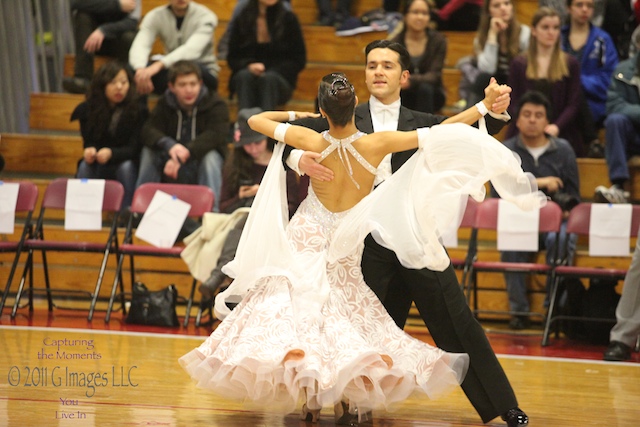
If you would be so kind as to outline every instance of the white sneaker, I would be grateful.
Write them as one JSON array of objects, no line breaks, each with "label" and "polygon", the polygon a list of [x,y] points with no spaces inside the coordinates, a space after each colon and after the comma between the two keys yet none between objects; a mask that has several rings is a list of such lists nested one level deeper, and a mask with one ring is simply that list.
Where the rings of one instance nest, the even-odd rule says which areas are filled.
[{"label": "white sneaker", "polygon": [[608,188],[602,185],[595,188],[595,202],[599,203],[603,203],[622,204],[627,203],[630,196],[630,193],[619,188],[614,185]]}]

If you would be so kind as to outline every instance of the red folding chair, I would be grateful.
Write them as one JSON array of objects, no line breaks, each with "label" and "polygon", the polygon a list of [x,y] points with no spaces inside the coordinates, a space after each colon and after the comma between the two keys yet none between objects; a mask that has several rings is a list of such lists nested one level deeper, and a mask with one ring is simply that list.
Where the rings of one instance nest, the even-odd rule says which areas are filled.
[{"label": "red folding chair", "polygon": [[31,236],[32,231],[32,226],[31,219],[36,206],[38,194],[38,189],[36,185],[30,182],[23,181],[18,183],[19,187],[18,197],[16,205],[15,213],[19,215],[24,215],[22,223],[22,229],[18,240],[0,240],[0,253],[15,253],[15,254],[4,291],[0,303],[0,314],[4,308],[10,289],[13,278],[19,262],[20,256],[22,252],[25,240]]},{"label": "red folding chair", "polygon": [[[46,188],[38,218],[33,236],[25,241],[24,249],[28,250],[28,256],[15,300],[11,316],[15,318],[23,292],[27,274],[31,277],[28,289],[29,299],[29,310],[33,312],[33,297],[35,292],[44,291],[47,297],[49,311],[53,310],[54,305],[52,297],[53,293],[72,295],[85,294],[91,298],[88,320],[92,320],[93,315],[106,268],[109,255],[117,251],[117,229],[118,215],[124,195],[124,188],[120,182],[112,180],[106,180],[102,207],[103,214],[108,214],[111,218],[106,239],[99,238],[98,241],[76,241],[76,232],[62,230],[51,221],[50,212],[64,212],[65,206],[68,178],[58,178],[51,182]],[[70,289],[52,289],[50,283],[47,256],[48,251],[55,252],[70,252],[99,253],[103,254],[95,287],[93,293]],[[33,285],[33,260],[35,251],[41,251],[42,257],[45,285],[45,289],[36,289]],[[49,230],[58,240],[49,238]]]},{"label": "red folding chair", "polygon": [[[565,278],[584,278],[589,279],[596,278],[624,280],[628,269],[568,265],[569,260],[575,260],[575,253],[569,253],[565,250],[566,257],[555,269],[554,279],[552,283],[549,308],[547,314],[546,323],[543,335],[542,345],[547,347],[552,324],[559,320],[568,320],[590,322],[604,322],[615,323],[613,319],[586,317],[578,316],[562,315],[555,313],[559,298],[558,291],[561,280]],[[590,227],[591,209],[592,203],[581,203],[572,210],[569,216],[567,226],[567,233],[573,233],[588,239]],[[634,205],[632,209],[632,216],[630,234],[631,238],[637,238],[640,225],[640,206]],[[556,338],[559,332],[556,328]],[[612,257],[605,258],[610,261]],[[630,257],[631,253],[624,258]]]},{"label": "red folding chair", "polygon": [[[470,278],[467,288],[467,297],[469,301],[473,293],[473,310],[476,315],[480,313],[493,314],[528,315],[537,315],[542,317],[543,313],[502,311],[494,310],[480,310],[478,302],[478,273],[503,273],[507,272],[524,273],[531,275],[543,275],[547,280],[551,280],[555,265],[548,265],[544,263],[527,262],[523,263],[514,263],[498,261],[476,260],[471,263],[470,272]],[[477,208],[474,226],[475,230],[486,230],[497,232],[499,199],[491,198],[482,202]],[[559,233],[562,221],[562,209],[554,201],[548,201],[544,207],[540,209],[539,222],[539,233]],[[557,244],[557,238],[555,248],[546,248],[557,253]],[[489,290],[504,290],[504,288],[482,288]],[[478,237],[476,233],[475,239],[477,244]]]},{"label": "red folding chair", "polygon": [[[175,244],[170,248],[162,248],[143,243],[133,243],[133,225],[134,217],[140,218],[146,211],[156,192],[160,191],[172,195],[192,206],[187,216],[200,220],[205,213],[211,211],[214,203],[214,195],[211,189],[205,186],[199,185],[174,184],[166,183],[146,183],[137,188],[134,194],[132,204],[130,209],[131,213],[127,226],[124,240],[119,249],[118,264],[105,319],[105,322],[109,322],[116,296],[116,290],[119,283],[123,314],[126,314],[124,295],[124,288],[122,282],[122,270],[125,256],[129,256],[131,285],[135,282],[135,273],[134,256],[141,256],[179,258],[184,247]],[[184,325],[187,327],[197,283],[197,279],[193,278],[189,296],[185,299],[186,311]]]}]

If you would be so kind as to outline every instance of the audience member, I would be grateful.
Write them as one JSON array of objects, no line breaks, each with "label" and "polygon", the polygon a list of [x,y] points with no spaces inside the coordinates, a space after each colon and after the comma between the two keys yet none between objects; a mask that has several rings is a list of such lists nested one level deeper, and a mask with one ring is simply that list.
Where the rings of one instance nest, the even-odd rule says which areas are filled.
[{"label": "audience member", "polygon": [[[575,155],[571,146],[566,140],[546,134],[545,130],[549,124],[550,103],[544,95],[533,90],[524,94],[519,100],[516,124],[519,133],[503,143],[521,158],[523,171],[532,173],[536,177],[537,186],[560,205],[566,218],[573,207],[580,202],[578,169]],[[520,273],[512,273],[508,272],[504,274],[509,298],[510,311],[514,313],[508,327],[518,330],[527,328],[530,322],[527,314],[530,310],[527,294],[526,274]],[[556,237],[555,233],[549,233],[540,241],[540,248],[546,248],[546,263],[552,266],[556,260],[564,255],[557,257],[555,251]],[[533,252],[503,251],[500,258],[504,262],[530,262],[537,254]],[[565,220],[562,225],[559,240],[559,247],[564,248],[567,237]],[[575,246],[576,236],[571,234],[569,244]]]},{"label": "audience member", "polygon": [[291,97],[296,86],[298,74],[306,66],[306,49],[300,25],[295,14],[284,7],[281,0],[250,0],[246,7],[239,14],[231,32],[227,60],[232,72],[229,83],[230,92],[238,94],[238,105],[239,109],[257,107],[265,110],[274,110],[278,106],[285,104]]},{"label": "audience member", "polygon": [[[201,73],[204,84],[213,92],[217,91],[219,67],[214,52],[213,41],[214,31],[218,23],[218,17],[206,7],[191,0],[169,0],[169,5],[156,7],[147,13],[141,22],[139,31],[134,40],[129,53],[129,62],[135,71],[135,79],[139,94],[148,94],[152,92],[163,94],[167,87],[168,67],[180,60],[188,60],[195,61],[201,68]],[[153,62],[148,62],[155,41],[158,36],[162,42],[165,50],[164,55],[151,58]]]},{"label": "audience member", "polygon": [[[273,152],[274,141],[259,133],[252,130],[247,123],[248,118],[263,111],[257,108],[239,110],[234,137],[234,149],[225,162],[220,200],[220,212],[230,214],[241,207],[251,207]],[[221,270],[223,266],[234,258],[238,245],[248,214],[245,214],[243,218],[237,221],[233,229],[229,231],[222,248],[216,267],[212,270],[211,275],[200,287],[203,298],[210,304],[216,291],[223,283],[227,277]],[[290,217],[294,214],[300,202],[298,188],[297,174],[290,169],[287,173],[287,198]]]},{"label": "audience member", "polygon": [[84,149],[82,160],[78,164],[77,177],[92,179],[116,179],[123,185],[125,192],[122,207],[126,209],[130,206],[136,186],[140,148],[140,131],[148,115],[146,104],[138,99],[132,74],[125,63],[111,61],[99,68],[93,77],[85,101],[78,105],[72,113],[71,120],[79,120]]},{"label": "audience member", "polygon": [[627,59],[631,39],[631,35],[634,29],[640,22],[636,20],[636,16],[632,7],[633,0],[605,0],[604,14],[601,28],[610,35],[617,49],[619,59]]},{"label": "audience member", "polygon": [[567,0],[539,0],[538,4],[540,8],[543,7],[548,7],[554,9],[558,14],[560,18],[562,24],[566,23],[567,19]]},{"label": "audience member", "polygon": [[434,13],[434,19],[437,24],[438,31],[476,31],[480,21],[481,12],[484,0],[435,0],[435,4],[437,9]]},{"label": "audience member", "polygon": [[332,7],[331,0],[316,0],[317,6],[319,11],[318,22],[319,25],[340,27],[343,22],[350,16],[351,0],[338,0],[334,11]]},{"label": "audience member", "polygon": [[392,40],[406,47],[411,57],[411,66],[409,78],[403,85],[401,93],[402,103],[405,107],[415,110],[430,113],[436,113],[445,103],[446,96],[442,80],[442,74],[447,48],[447,41],[444,35],[430,27],[430,7],[427,0],[407,0],[404,11],[404,22],[402,30]]},{"label": "audience member", "polygon": [[[576,119],[581,97],[580,68],[576,59],[562,51],[560,45],[560,19],[557,11],[543,6],[536,12],[532,20],[531,37],[526,54],[513,58],[510,68],[508,81],[513,90],[510,114],[514,110],[521,96],[529,90],[537,90],[543,93],[551,102],[550,123],[545,130],[548,135],[565,139],[571,143],[577,157],[581,157],[586,154],[581,133]],[[517,129],[513,123],[508,127],[507,138],[513,137],[517,133]]]},{"label": "audience member", "polygon": [[[236,4],[233,10],[231,17],[223,34],[221,38],[218,43],[218,58],[222,60],[226,60],[228,52],[230,34],[238,16],[242,10],[248,4],[250,0],[237,0]],[[290,1],[283,1],[283,5],[287,10],[291,10],[291,6]]]},{"label": "audience member", "polygon": [[626,203],[629,196],[628,192],[624,191],[624,186],[630,177],[627,162],[630,156],[640,154],[640,95],[638,87],[640,80],[640,53],[619,63],[614,72],[607,94],[607,117],[604,122],[606,139],[605,150],[609,176],[612,185],[609,189],[604,186],[597,186],[595,193],[596,201],[612,203]]},{"label": "audience member", "polygon": [[86,93],[94,71],[94,54],[113,57],[124,63],[128,62],[129,50],[135,36],[141,12],[141,0],[71,0],[71,9],[73,16],[72,22],[75,41],[75,52],[74,73],[73,77],[65,77],[62,82],[63,89],[71,93]]},{"label": "audience member", "polygon": [[229,128],[229,114],[226,102],[216,92],[211,92],[203,85],[200,67],[192,61],[178,61],[169,68],[169,76],[168,91],[161,97],[142,130],[141,138],[143,146],[137,187],[146,182],[158,182],[162,181],[205,185],[211,188],[215,196],[215,205],[214,210],[218,212],[223,165],[227,150],[226,136]]},{"label": "audience member", "polygon": [[[594,151],[595,143],[599,144],[597,130],[602,127],[605,118],[606,102],[606,91],[611,79],[612,74],[618,62],[617,51],[608,33],[590,23],[594,9],[594,0],[567,0],[569,15],[569,23],[562,28],[561,34],[563,51],[575,57],[580,65],[580,78],[585,99],[580,104],[578,118],[585,142],[589,142],[590,152]],[[602,153],[604,148],[600,148],[598,152]]]},{"label": "audience member", "polygon": [[610,343],[603,355],[603,359],[607,361],[625,361],[630,359],[632,351],[635,346],[640,335],[640,239],[638,239],[631,263],[625,278],[621,297],[617,304],[616,313],[616,323],[610,333]]},{"label": "audience member", "polygon": [[[629,49],[629,57],[634,57],[640,50],[640,25],[638,25],[634,31],[631,38],[631,43]],[[636,4],[640,4],[640,1],[639,3]]]},{"label": "audience member", "polygon": [[491,77],[495,77],[498,82],[502,84],[507,82],[511,62],[515,57],[524,52],[528,47],[531,32],[529,26],[518,23],[511,0],[486,0],[483,7],[477,34],[474,40],[474,49],[475,61],[468,62],[460,66],[464,76],[463,90],[468,86],[468,93],[461,93],[462,98],[466,100],[466,105],[472,105],[484,98],[484,89],[487,85]]}]

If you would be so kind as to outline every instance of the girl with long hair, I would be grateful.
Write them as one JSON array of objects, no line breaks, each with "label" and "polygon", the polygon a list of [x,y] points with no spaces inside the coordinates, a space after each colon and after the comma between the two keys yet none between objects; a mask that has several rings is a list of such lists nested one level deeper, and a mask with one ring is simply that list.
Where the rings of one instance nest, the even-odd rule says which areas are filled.
[{"label": "girl with long hair", "polygon": [[405,4],[403,28],[392,40],[406,47],[411,57],[410,77],[401,92],[402,104],[407,108],[428,113],[435,113],[442,108],[445,102],[445,91],[442,81],[442,72],[447,50],[447,41],[443,34],[431,28],[430,7],[428,0],[409,0]]},{"label": "girl with long hair", "polygon": [[[529,90],[536,90],[543,93],[551,102],[550,123],[544,131],[549,135],[566,139],[570,142],[577,156],[584,156],[584,148],[582,134],[577,123],[577,117],[582,95],[579,64],[575,58],[563,52],[560,45],[560,31],[561,25],[559,13],[552,8],[542,7],[535,14],[532,20],[532,26],[530,42],[526,53],[517,57],[512,61],[509,74],[509,85],[512,89],[509,113],[513,116],[517,115],[515,110],[521,96]],[[514,136],[518,131],[513,121],[507,130],[507,138]]]},{"label": "girl with long hair", "polygon": [[111,61],[99,68],[93,76],[85,101],[78,105],[72,114],[71,120],[79,120],[84,149],[83,156],[78,166],[77,177],[93,179],[115,179],[123,184],[125,192],[122,209],[130,206],[135,188],[138,171],[138,164],[141,147],[139,136],[142,126],[148,115],[147,106],[138,98],[131,71],[122,63]]}]

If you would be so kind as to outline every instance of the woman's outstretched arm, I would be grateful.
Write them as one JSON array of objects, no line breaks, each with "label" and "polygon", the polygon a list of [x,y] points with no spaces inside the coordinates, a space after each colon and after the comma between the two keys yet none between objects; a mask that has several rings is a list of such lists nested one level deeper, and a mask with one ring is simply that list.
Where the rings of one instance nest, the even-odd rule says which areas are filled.
[{"label": "woman's outstretched arm", "polygon": [[[252,116],[248,120],[248,124],[253,130],[272,138],[277,139],[276,134],[276,128],[286,122],[308,117],[319,117],[319,114],[306,112],[266,111]],[[305,150],[319,150],[313,143],[318,133],[310,129],[300,126],[289,125],[285,135],[284,142],[288,145]]]}]

